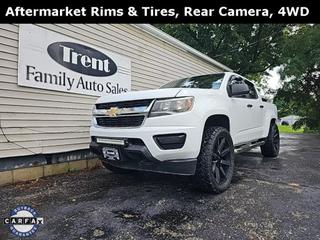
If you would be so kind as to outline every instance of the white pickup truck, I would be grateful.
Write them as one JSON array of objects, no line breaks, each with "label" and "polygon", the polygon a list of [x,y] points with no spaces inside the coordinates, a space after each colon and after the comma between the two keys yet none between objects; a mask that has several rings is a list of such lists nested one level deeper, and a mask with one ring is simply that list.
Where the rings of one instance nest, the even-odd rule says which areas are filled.
[{"label": "white pickup truck", "polygon": [[249,150],[254,147],[260,146],[262,155],[266,157],[276,157],[279,152],[279,132],[276,124],[277,112],[275,105],[264,101],[258,93],[253,83],[238,74],[225,72],[187,78],[170,82],[157,90],[135,91],[113,96],[103,96],[98,99],[93,110],[92,126],[90,130],[91,140],[90,149],[100,156],[105,167],[115,172],[127,172],[133,170],[140,170],[185,175],[192,175],[196,187],[204,191],[218,193],[226,190],[229,186],[234,172],[234,154]]}]

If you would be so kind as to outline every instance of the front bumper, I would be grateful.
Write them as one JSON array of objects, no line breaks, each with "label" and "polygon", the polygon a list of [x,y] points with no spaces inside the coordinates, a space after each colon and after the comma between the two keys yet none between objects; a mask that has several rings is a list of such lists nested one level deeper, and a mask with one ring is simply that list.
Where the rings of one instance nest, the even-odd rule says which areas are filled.
[{"label": "front bumper", "polygon": [[[146,118],[143,124],[138,127],[120,127],[110,128],[97,126],[94,122],[90,129],[90,133],[91,137],[120,138],[124,139],[129,138],[134,138],[141,139],[153,157],[154,158],[160,161],[165,161],[179,159],[186,159],[197,158],[199,154],[201,146],[203,128],[202,124],[199,124],[199,116],[193,112],[187,112],[169,116]],[[154,136],[159,135],[165,135],[168,134],[186,134],[185,144],[181,148],[175,149],[162,149],[155,141]]]},{"label": "front bumper", "polygon": [[[114,145],[99,143],[92,141],[90,145],[91,151],[95,153],[99,156],[101,160],[106,162],[113,166],[125,169],[138,170],[155,172],[182,175],[194,175],[196,169],[197,159],[195,158],[164,161],[159,161],[153,157],[148,149],[142,141],[130,141],[124,146]],[[120,160],[108,160],[103,157],[103,147],[110,147],[117,148],[120,156]]]}]

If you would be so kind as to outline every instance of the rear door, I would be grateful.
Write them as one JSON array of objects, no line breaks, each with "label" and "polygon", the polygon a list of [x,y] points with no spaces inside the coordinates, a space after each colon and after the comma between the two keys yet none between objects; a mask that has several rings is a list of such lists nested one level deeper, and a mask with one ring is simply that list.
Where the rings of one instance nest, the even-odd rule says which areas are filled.
[{"label": "rear door", "polygon": [[255,86],[250,82],[249,82],[251,85],[252,86],[248,85],[250,90],[250,94],[253,100],[254,98],[255,100],[253,112],[255,121],[254,120],[256,136],[257,139],[262,138],[263,138],[263,131],[265,116],[265,105],[258,93],[258,92]]}]

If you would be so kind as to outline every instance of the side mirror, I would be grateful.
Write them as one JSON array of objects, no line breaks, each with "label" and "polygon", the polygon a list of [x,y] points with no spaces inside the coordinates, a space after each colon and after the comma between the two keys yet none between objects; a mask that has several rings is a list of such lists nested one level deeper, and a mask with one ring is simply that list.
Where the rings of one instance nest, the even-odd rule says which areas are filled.
[{"label": "side mirror", "polygon": [[236,82],[231,85],[231,96],[237,96],[242,95],[249,94],[249,89],[248,85],[243,82],[239,83]]}]

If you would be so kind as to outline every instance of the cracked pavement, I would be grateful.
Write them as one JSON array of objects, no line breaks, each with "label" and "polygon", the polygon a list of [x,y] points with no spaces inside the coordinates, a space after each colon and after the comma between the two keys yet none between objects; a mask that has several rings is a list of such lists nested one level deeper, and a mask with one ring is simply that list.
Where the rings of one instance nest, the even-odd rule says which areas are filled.
[{"label": "cracked pavement", "polygon": [[[304,134],[282,134],[280,156],[275,159],[262,157],[259,148],[236,156],[236,170],[230,189],[219,195],[204,194],[194,190],[188,177],[143,173],[138,173],[121,175],[112,173],[104,169],[70,173],[41,179],[27,183],[1,187],[0,192],[0,212],[2,217],[7,217],[10,210],[19,204],[28,204],[34,207],[44,219],[45,223],[31,239],[83,239],[187,239],[191,240],[212,239],[320,239],[320,136]],[[0,239],[16,239],[2,223],[0,227]]]}]

